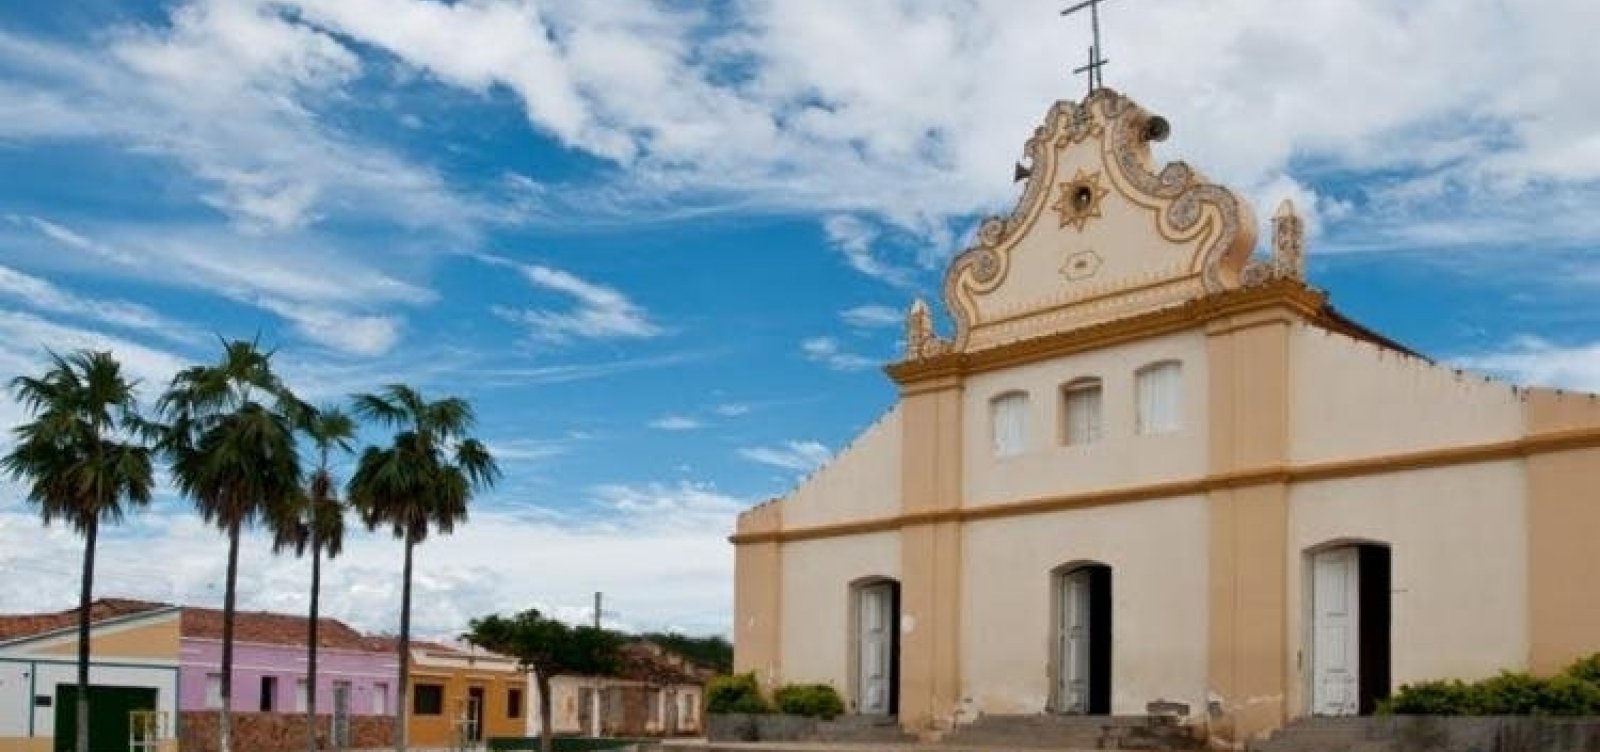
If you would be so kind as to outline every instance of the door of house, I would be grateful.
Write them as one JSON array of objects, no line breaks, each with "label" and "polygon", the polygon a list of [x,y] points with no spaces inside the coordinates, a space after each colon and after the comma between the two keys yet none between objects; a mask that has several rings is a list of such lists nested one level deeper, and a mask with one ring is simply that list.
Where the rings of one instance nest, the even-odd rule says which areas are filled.
[{"label": "door of house", "polygon": [[1351,546],[1316,552],[1312,558],[1312,714],[1331,716],[1354,715],[1359,711],[1360,661],[1359,612],[1360,602],[1359,549]]},{"label": "door of house", "polygon": [[335,749],[346,749],[350,743],[351,683],[347,681],[334,681],[332,685],[333,712],[331,727],[332,743]]},{"label": "door of house", "polygon": [[[90,685],[88,694],[89,704],[89,731],[91,750],[111,752],[123,752],[129,749],[130,733],[130,717],[133,712],[156,710],[158,690],[154,688]],[[57,684],[53,702],[55,710],[54,736],[54,749],[58,752],[69,752],[74,749],[76,741],[77,684]]]},{"label": "door of house", "polygon": [[1091,571],[1085,568],[1070,572],[1060,577],[1061,592],[1058,599],[1061,611],[1058,618],[1059,661],[1058,682],[1059,712],[1071,714],[1086,714],[1090,712],[1091,668]]},{"label": "door of house", "polygon": [[858,664],[858,713],[869,715],[887,715],[895,712],[893,700],[894,691],[895,633],[896,611],[894,582],[881,582],[859,587],[858,592],[857,624]]}]

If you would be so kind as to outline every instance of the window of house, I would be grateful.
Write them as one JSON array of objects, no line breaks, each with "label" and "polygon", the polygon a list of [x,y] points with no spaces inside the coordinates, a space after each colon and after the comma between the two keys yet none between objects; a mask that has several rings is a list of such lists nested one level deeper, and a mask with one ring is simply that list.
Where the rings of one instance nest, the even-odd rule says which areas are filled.
[{"label": "window of house", "polygon": [[413,707],[412,714],[420,716],[425,715],[432,716],[441,715],[443,711],[443,686],[438,684],[419,684],[414,687],[413,696]]},{"label": "window of house", "polygon": [[519,688],[512,688],[508,690],[507,700],[508,704],[507,717],[513,719],[522,717],[522,711],[524,706],[523,695],[523,691]]},{"label": "window of house", "polygon": [[306,712],[308,705],[308,684],[305,678],[296,679],[295,689],[294,708],[296,712]]},{"label": "window of house", "polygon": [[372,714],[382,716],[388,715],[387,705],[388,701],[388,684],[383,682],[374,683],[372,690],[371,707]]},{"label": "window of house", "polygon": [[276,708],[277,678],[272,676],[261,676],[260,682],[259,711],[264,712],[273,712]]},{"label": "window of house", "polygon": [[998,457],[1007,457],[1019,455],[1024,451],[1026,444],[1026,430],[1028,403],[1028,395],[1024,392],[1011,392],[995,397],[991,402],[991,408],[994,454]]},{"label": "window of house", "polygon": [[1099,379],[1088,378],[1074,381],[1062,388],[1063,422],[1063,441],[1069,445],[1089,444],[1100,440],[1102,433],[1102,387]]},{"label": "window of house", "polygon": [[220,674],[207,674],[205,680],[205,703],[207,709],[220,709],[222,706],[222,689],[221,691],[222,678]]},{"label": "window of house", "polygon": [[1137,407],[1137,429],[1139,434],[1154,434],[1175,431],[1182,427],[1181,374],[1181,364],[1174,360],[1151,365],[1139,370],[1136,375]]}]

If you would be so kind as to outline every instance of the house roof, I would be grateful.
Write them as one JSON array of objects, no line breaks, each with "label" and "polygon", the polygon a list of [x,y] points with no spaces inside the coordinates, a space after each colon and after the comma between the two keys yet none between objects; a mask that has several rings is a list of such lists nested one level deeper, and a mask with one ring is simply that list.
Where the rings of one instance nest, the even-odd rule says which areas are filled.
[{"label": "house roof", "polygon": [[[10,640],[40,634],[74,626],[78,623],[78,608],[56,612],[19,614],[0,614],[0,640]],[[105,598],[92,601],[90,607],[90,623],[96,623],[115,618],[170,607],[169,604],[128,599]]]},{"label": "house roof", "polygon": [[618,673],[619,678],[654,684],[699,684],[705,682],[712,672],[655,643],[647,641],[634,641],[621,646],[621,667]]},{"label": "house roof", "polygon": [[[236,611],[234,623],[234,639],[238,642],[295,646],[305,646],[309,619],[301,616],[255,611]],[[319,618],[318,647],[373,652],[380,652],[369,644],[369,639],[339,620],[328,618]],[[221,640],[223,635],[223,612],[218,609],[186,607],[182,611],[181,633],[184,638]]]}]

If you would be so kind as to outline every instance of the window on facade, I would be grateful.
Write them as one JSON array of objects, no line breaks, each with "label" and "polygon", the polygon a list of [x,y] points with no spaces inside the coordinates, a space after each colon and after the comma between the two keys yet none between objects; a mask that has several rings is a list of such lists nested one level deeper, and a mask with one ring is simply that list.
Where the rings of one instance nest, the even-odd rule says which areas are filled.
[{"label": "window on facade", "polygon": [[443,711],[443,686],[438,684],[417,684],[414,688],[412,713],[419,716],[426,715],[432,716],[441,715]]},{"label": "window on facade", "polygon": [[207,674],[205,682],[205,701],[207,709],[220,709],[222,706],[221,679],[221,674]]},{"label": "window on facade", "polygon": [[1089,444],[1100,440],[1102,433],[1102,393],[1101,382],[1097,379],[1080,379],[1067,384],[1062,390],[1063,420],[1063,441],[1069,445]]},{"label": "window on facade", "polygon": [[522,712],[524,704],[523,697],[523,691],[518,688],[512,688],[508,690],[507,700],[508,704],[507,717],[513,719],[522,717]]},{"label": "window on facade", "polygon": [[1009,457],[1021,454],[1025,450],[1028,403],[1028,395],[1023,392],[1012,392],[995,397],[991,402],[991,411],[994,455],[998,457]]},{"label": "window on facade", "polygon": [[296,679],[295,689],[294,708],[296,712],[306,712],[308,704],[308,687],[306,678]]},{"label": "window on facade", "polygon": [[1182,427],[1182,393],[1181,364],[1173,360],[1151,365],[1139,370],[1136,377],[1137,405],[1137,429],[1139,434],[1154,434],[1175,431]]},{"label": "window on facade", "polygon": [[372,690],[371,707],[371,712],[375,715],[383,716],[388,714],[387,708],[388,694],[388,687],[387,683],[374,683]]},{"label": "window on facade", "polygon": [[277,678],[272,676],[262,676],[260,679],[260,689],[259,710],[262,712],[273,712],[276,708]]}]

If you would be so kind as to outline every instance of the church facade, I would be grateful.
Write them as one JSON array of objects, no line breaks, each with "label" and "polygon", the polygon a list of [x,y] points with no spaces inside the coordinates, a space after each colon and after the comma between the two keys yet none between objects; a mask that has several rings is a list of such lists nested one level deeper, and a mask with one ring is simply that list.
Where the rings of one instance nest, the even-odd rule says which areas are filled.
[{"label": "church facade", "polygon": [[1058,102],[1027,146],[1031,175],[1013,213],[988,220],[948,270],[942,295],[955,331],[941,339],[921,301],[909,311],[905,358],[885,369],[900,390],[892,409],[796,490],[741,514],[736,529],[735,661],[767,685],[818,681],[838,688],[852,713],[894,715],[909,732],[938,733],[986,714],[1143,714],[1154,701],[1181,703],[1214,741],[1242,741],[1301,716],[1363,714],[1401,683],[1442,678],[1476,679],[1505,670],[1550,672],[1600,648],[1600,464],[1600,402],[1592,396],[1510,385],[1437,365],[1343,316],[1305,280],[1302,224],[1288,203],[1274,213],[1269,258],[1254,258],[1256,219],[1243,199],[1182,163],[1153,165],[1149,142],[1165,137],[1167,123],[1116,92],[1100,88],[1081,102]]}]

